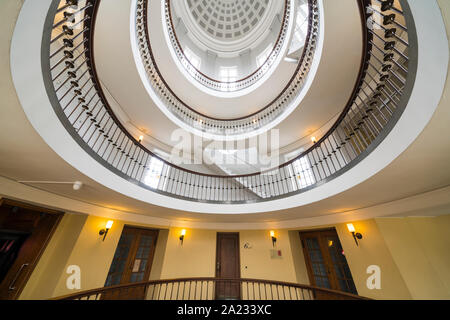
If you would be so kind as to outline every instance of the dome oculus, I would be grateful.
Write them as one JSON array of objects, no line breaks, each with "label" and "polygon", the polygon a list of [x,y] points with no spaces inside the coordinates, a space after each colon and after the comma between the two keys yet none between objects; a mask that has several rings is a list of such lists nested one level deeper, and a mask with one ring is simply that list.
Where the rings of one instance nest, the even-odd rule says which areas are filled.
[{"label": "dome oculus", "polygon": [[187,0],[188,7],[192,16],[200,28],[209,36],[220,41],[233,41],[241,39],[251,33],[259,24],[263,19],[269,7],[272,0]]}]

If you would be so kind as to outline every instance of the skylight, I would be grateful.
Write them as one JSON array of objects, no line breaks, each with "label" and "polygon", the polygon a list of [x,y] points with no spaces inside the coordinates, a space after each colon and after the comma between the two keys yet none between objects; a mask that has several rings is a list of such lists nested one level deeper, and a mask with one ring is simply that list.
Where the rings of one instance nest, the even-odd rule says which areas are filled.
[{"label": "skylight", "polygon": [[236,66],[232,66],[234,67],[221,67],[219,76],[221,81],[226,82],[233,82],[238,80],[238,70]]},{"label": "skylight", "polygon": [[271,44],[257,57],[256,62],[258,67],[261,67],[265,62],[269,56],[273,49],[273,44]]},{"label": "skylight", "polygon": [[300,4],[298,11],[297,10],[296,24],[294,36],[294,40],[295,46],[303,46],[305,42],[308,29],[308,5],[309,4],[305,3],[301,5]]},{"label": "skylight", "polygon": [[160,160],[154,157],[152,157],[148,165],[147,171],[144,179],[144,183],[152,188],[156,189],[158,187],[161,177],[161,175],[163,167],[163,162]]},{"label": "skylight", "polygon": [[307,157],[305,156],[293,162],[292,164],[294,172],[293,173],[295,177],[292,181],[293,186],[294,190],[304,188],[312,185],[316,182],[311,166]]},{"label": "skylight", "polygon": [[186,57],[193,66],[197,69],[199,69],[201,65],[201,58],[196,55],[192,50],[187,47],[184,49],[184,53]]}]

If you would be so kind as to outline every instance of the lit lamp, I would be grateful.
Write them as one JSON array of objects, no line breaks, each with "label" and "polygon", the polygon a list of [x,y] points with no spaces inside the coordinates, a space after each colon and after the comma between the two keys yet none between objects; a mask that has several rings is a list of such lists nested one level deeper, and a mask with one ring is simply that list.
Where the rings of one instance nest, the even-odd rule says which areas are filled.
[{"label": "lit lamp", "polygon": [[314,145],[317,141],[316,138],[317,137],[311,137],[311,140]]},{"label": "lit lamp", "polygon": [[353,224],[352,223],[348,223],[350,224],[347,224],[348,231],[352,233],[354,239],[357,246],[359,245],[358,242],[358,238],[360,241],[363,237],[361,233],[357,233]]},{"label": "lit lamp", "polygon": [[142,134],[139,138],[139,143],[143,143],[142,142],[144,138],[144,137]]},{"label": "lit lamp", "polygon": [[184,228],[181,232],[181,234],[179,238],[180,239],[181,245],[183,245],[185,234],[186,236],[186,231]]},{"label": "lit lamp", "polygon": [[104,241],[108,232],[111,228],[114,222],[111,220],[110,219],[107,223],[105,228],[100,230],[99,233],[100,236],[103,236],[103,241]]},{"label": "lit lamp", "polygon": [[274,248],[277,240],[277,238],[275,237],[275,233],[274,231],[270,231],[270,234]]}]

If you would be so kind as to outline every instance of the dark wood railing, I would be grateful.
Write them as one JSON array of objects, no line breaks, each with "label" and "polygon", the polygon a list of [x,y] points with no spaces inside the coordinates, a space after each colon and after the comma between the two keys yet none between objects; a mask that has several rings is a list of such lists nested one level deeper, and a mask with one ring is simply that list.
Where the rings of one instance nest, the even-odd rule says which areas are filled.
[{"label": "dark wood railing", "polygon": [[84,291],[69,295],[56,298],[53,300],[369,300],[367,298],[344,292],[300,284],[276,281],[252,279],[230,279],[208,278],[182,278],[184,279],[158,280],[113,286]]}]

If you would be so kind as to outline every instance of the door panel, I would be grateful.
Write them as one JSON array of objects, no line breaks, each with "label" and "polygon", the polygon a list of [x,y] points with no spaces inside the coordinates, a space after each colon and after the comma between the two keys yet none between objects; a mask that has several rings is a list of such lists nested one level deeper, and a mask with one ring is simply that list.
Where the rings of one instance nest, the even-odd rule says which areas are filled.
[{"label": "door panel", "polygon": [[29,233],[21,233],[12,231],[4,230],[0,230],[0,283],[2,282],[8,273],[12,265],[15,261],[24,242],[29,235]]},{"label": "door panel", "polygon": [[[142,229],[125,226],[118,244],[108,275],[105,285],[107,287],[121,284],[125,284],[141,282],[148,280],[150,275],[158,233],[157,230]],[[111,299],[128,299],[137,300],[145,298],[145,290],[142,288],[130,288],[121,294],[116,292],[114,296],[107,294],[103,295],[102,299],[106,300]]]},{"label": "door panel", "polygon": [[314,278],[316,286],[331,289],[331,285],[328,273],[327,265],[323,256],[322,251],[319,244],[319,239],[312,237],[306,237],[304,241],[306,245],[309,259],[311,267],[312,274]]},{"label": "door panel", "polygon": [[[240,279],[240,265],[239,242],[239,233],[218,233],[217,236],[216,270],[216,278],[221,279]],[[241,286],[239,282],[220,282],[220,279],[216,284],[216,299],[222,300],[225,299],[240,299],[241,293]]]},{"label": "door panel", "polygon": [[0,299],[17,299],[25,285],[59,222],[63,214],[59,212],[36,207],[30,205],[9,200],[0,201]]},{"label": "door panel", "polygon": [[123,275],[127,268],[127,265],[134,238],[134,234],[128,232],[124,229],[118,244],[109,272],[105,285],[105,287],[121,284]]},{"label": "door panel", "polygon": [[337,287],[339,287],[341,291],[343,291],[356,294],[356,288],[353,281],[351,273],[349,268],[340,242],[336,234],[324,234],[325,240],[328,245],[328,251],[331,258],[331,262],[334,270],[333,275],[335,278],[335,282],[337,282]]},{"label": "door panel", "polygon": [[339,239],[335,230],[324,230],[326,231],[304,232],[300,232],[300,236],[303,248],[309,276],[312,285],[319,287],[325,288],[357,294],[357,291],[353,281],[351,273]]}]

